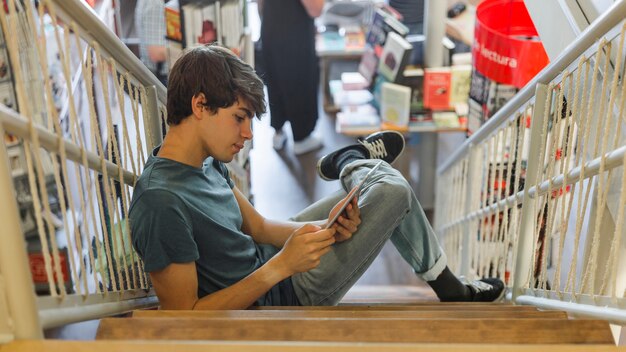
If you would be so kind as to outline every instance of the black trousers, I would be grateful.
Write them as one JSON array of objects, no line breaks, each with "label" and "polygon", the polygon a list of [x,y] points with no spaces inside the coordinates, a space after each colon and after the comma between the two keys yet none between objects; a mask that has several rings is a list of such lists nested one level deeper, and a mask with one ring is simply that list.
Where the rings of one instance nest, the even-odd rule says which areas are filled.
[{"label": "black trousers", "polygon": [[262,52],[265,69],[265,80],[268,90],[271,119],[271,126],[279,131],[288,120],[291,124],[294,140],[299,141],[309,136],[315,127],[318,116],[319,63],[315,51],[315,36],[316,30],[312,20],[306,12],[300,1],[296,0],[271,0],[265,2],[261,32]]}]

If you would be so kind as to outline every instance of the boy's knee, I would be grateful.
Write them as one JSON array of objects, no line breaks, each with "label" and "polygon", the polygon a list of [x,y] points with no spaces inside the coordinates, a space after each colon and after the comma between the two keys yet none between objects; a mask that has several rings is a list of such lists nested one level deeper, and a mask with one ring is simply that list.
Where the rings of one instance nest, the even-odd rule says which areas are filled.
[{"label": "boy's knee", "polygon": [[376,202],[390,202],[394,207],[399,209],[403,208],[407,208],[411,205],[412,189],[408,182],[402,177],[386,176],[379,181],[373,188],[375,194]]}]

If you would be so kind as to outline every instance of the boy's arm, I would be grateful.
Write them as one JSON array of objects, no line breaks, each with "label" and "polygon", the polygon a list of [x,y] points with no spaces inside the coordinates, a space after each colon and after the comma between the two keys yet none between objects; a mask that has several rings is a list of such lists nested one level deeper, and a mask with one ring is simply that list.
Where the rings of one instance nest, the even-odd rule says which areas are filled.
[{"label": "boy's arm", "polygon": [[[264,218],[261,214],[260,215],[236,186],[232,188],[241,211],[243,220],[242,231],[250,236],[258,243],[270,244],[278,248],[282,248],[289,237],[294,231],[304,225],[304,223],[281,221],[276,221]],[[321,226],[325,223],[325,219],[320,221],[308,222],[311,224]]]},{"label": "boy's arm", "polygon": [[323,230],[316,226],[310,225],[305,225],[294,232],[281,251],[262,266],[235,284],[199,299],[197,294],[198,288],[197,272],[195,262],[183,263],[173,263],[161,270],[151,272],[150,276],[163,310],[186,310],[245,309],[252,305],[258,298],[279,282],[295,273],[307,271],[318,266],[320,262],[320,258],[330,250],[330,246],[335,242],[333,229],[327,229]]},{"label": "boy's arm", "polygon": [[322,12],[324,6],[325,0],[300,0],[303,5],[307,13],[311,18],[315,18],[320,16]]},{"label": "boy's arm", "polygon": [[169,310],[191,310],[214,309],[245,309],[252,305],[258,298],[279,282],[289,276],[284,268],[271,261],[240,281],[233,285],[202,298],[198,300],[198,287],[197,274],[195,262],[185,263],[175,263],[168,265],[165,269],[150,273],[150,277],[157,294],[162,309]]}]

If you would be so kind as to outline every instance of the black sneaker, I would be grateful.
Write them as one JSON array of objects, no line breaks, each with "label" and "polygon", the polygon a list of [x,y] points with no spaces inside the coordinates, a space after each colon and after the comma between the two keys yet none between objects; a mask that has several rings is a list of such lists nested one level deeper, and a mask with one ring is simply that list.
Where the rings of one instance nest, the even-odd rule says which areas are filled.
[{"label": "black sneaker", "polygon": [[322,179],[329,181],[339,179],[340,171],[336,162],[337,156],[349,150],[355,149],[370,159],[380,159],[385,161],[390,164],[394,162],[402,152],[405,146],[405,141],[403,135],[396,131],[380,131],[372,134],[358,141],[360,144],[351,145],[335,151],[320,158],[317,164],[317,172]]},{"label": "black sneaker", "polygon": [[478,302],[490,302],[499,301],[503,297],[505,292],[505,288],[504,284],[500,279],[494,278],[483,278],[483,279],[471,281],[472,282],[463,282],[468,286],[472,292],[472,297],[471,301]]},{"label": "black sneaker", "polygon": [[405,145],[405,140],[403,135],[396,131],[382,131],[371,134],[363,139],[359,140],[360,143],[367,148],[371,159],[381,159],[391,164],[400,156],[404,149]]}]

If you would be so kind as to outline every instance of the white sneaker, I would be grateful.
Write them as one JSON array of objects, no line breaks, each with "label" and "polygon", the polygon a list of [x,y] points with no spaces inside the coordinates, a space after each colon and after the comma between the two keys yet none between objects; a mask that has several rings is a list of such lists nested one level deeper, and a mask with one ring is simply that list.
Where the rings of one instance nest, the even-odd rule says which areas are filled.
[{"label": "white sneaker", "polygon": [[294,145],[293,147],[295,155],[299,155],[303,154],[322,148],[323,144],[322,140],[318,137],[313,135],[310,135],[304,139],[300,141],[294,141]]},{"label": "white sneaker", "polygon": [[273,141],[273,148],[276,150],[282,150],[285,146],[287,141],[287,137],[285,133],[281,130],[274,132]]}]

